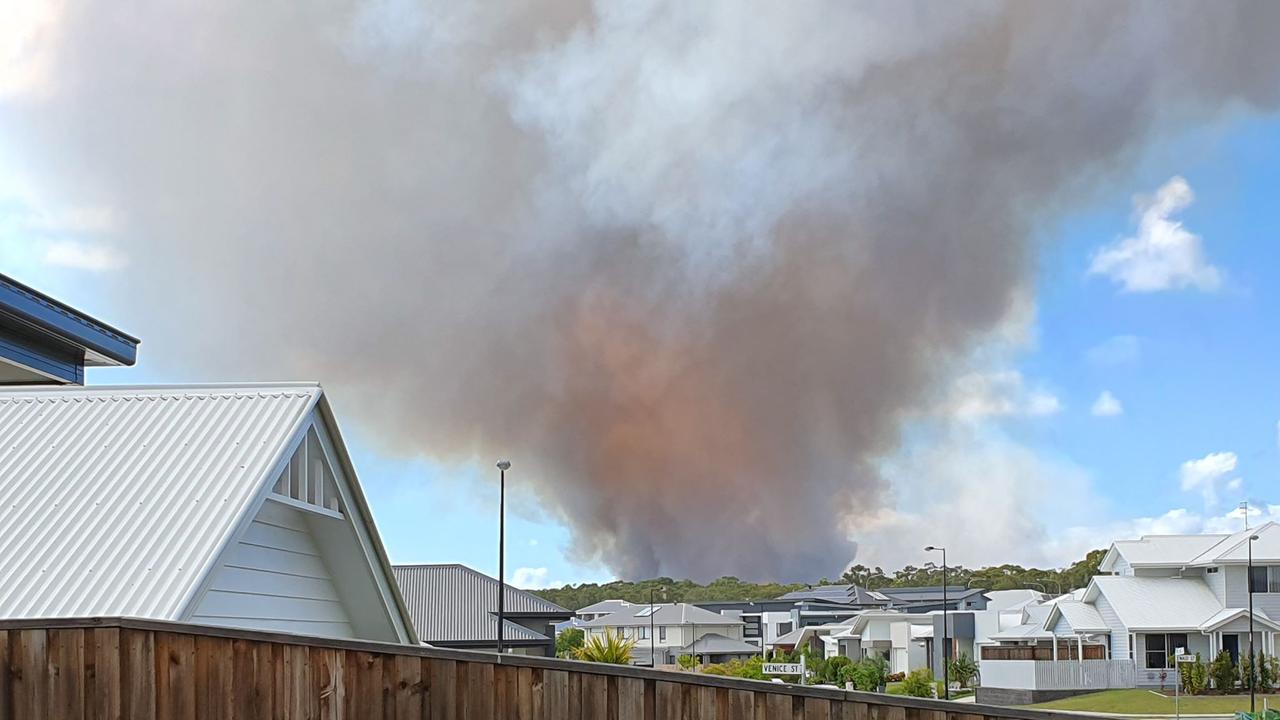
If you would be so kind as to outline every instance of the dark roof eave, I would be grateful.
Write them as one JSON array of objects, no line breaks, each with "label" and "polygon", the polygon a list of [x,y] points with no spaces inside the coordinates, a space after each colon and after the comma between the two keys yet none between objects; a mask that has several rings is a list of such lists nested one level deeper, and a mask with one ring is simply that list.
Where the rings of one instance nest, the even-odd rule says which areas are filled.
[{"label": "dark roof eave", "polygon": [[0,313],[58,344],[76,346],[113,364],[132,366],[135,362],[139,340],[0,273]]}]

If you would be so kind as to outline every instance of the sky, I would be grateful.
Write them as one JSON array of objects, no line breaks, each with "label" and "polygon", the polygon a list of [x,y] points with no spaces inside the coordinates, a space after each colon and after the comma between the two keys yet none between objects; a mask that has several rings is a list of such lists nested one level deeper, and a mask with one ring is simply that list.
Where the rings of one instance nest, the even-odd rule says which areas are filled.
[{"label": "sky", "polygon": [[[1074,174],[1070,201],[1037,203],[1026,232],[1029,272],[1014,288],[1015,301],[929,375],[930,389],[892,415],[891,438],[858,455],[885,481],[883,493],[846,516],[806,505],[804,522],[836,528],[857,550],[852,557],[831,557],[832,576],[847,562],[894,568],[931,561],[922,546],[946,544],[951,561],[973,567],[1007,562],[1062,566],[1111,541],[1151,532],[1229,531],[1243,527],[1238,503],[1249,502],[1251,523],[1280,517],[1280,390],[1274,362],[1280,352],[1280,222],[1276,212],[1280,175],[1280,118],[1263,112],[1228,111],[1204,120],[1171,124],[1144,137],[1103,173],[1086,168]],[[189,310],[179,282],[157,276],[149,251],[183,258],[185,239],[175,236],[156,246],[117,240],[150,231],[137,208],[82,203],[73,182],[52,182],[30,161],[31,135],[3,132],[5,116],[60,90],[58,71],[44,67],[33,49],[43,32],[0,34],[0,270],[143,339],[136,368],[90,370],[89,384],[235,381],[238,366],[201,359],[235,353],[235,325],[274,308],[192,302],[198,313],[222,313],[218,323],[174,322],[162,312],[141,310],[137,299],[156,283]],[[331,377],[311,375],[331,367],[292,357],[298,348],[280,347],[269,367],[326,384],[393,563],[458,562],[497,573],[497,460],[508,454],[491,442],[416,445],[386,438],[394,407],[368,400],[350,375],[366,371],[355,356]],[[534,447],[522,442],[526,457],[510,455],[507,540],[508,580],[528,588],[605,581],[636,565],[611,563],[601,544],[587,543],[572,495],[610,504],[614,495],[586,496],[587,487],[526,480],[551,471]],[[704,555],[706,548],[695,539],[658,546],[667,554]],[[57,27],[57,13],[30,12],[25,28]],[[227,297],[242,291],[225,273],[212,280]],[[201,285],[201,263],[171,266]],[[61,152],[60,162],[75,169],[80,162],[73,145]],[[619,504],[644,502],[644,489],[617,498]],[[168,202],[162,185],[148,190],[159,207]],[[518,104],[535,125],[541,111]]]}]

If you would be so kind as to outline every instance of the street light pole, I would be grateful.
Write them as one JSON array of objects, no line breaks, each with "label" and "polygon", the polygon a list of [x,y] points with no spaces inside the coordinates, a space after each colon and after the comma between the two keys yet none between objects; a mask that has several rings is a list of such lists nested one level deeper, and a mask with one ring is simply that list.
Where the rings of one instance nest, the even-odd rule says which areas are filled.
[{"label": "street light pole", "polygon": [[654,601],[655,593],[655,588],[650,588],[650,606],[649,610],[650,628],[651,662],[650,667],[656,669],[655,623],[654,619],[655,609]]},{"label": "street light pole", "polygon": [[944,699],[949,700],[949,665],[950,645],[948,631],[948,601],[946,548],[931,545],[925,548],[925,552],[938,551],[942,552],[942,577],[943,593],[942,597],[943,607],[943,631],[942,658],[944,681]]},{"label": "street light pole", "polygon": [[1250,670],[1248,679],[1250,696],[1250,713],[1256,713],[1256,701],[1255,678],[1258,672],[1257,661],[1254,652],[1254,637],[1253,598],[1254,590],[1253,583],[1252,546],[1254,541],[1259,539],[1259,535],[1251,535],[1248,539],[1248,580],[1247,578],[1249,625],[1249,666]]},{"label": "street light pole", "polygon": [[508,460],[502,460],[497,463],[500,474],[499,541],[498,601],[497,606],[497,652],[501,655],[504,651],[504,629],[505,619],[504,614],[505,576],[505,472],[512,466]]}]

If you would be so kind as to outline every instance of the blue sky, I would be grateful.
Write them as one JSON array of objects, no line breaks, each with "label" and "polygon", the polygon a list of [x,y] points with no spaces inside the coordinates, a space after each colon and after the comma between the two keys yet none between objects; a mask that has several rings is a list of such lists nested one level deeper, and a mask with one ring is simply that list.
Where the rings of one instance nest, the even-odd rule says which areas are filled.
[{"label": "blue sky", "polygon": [[[1256,519],[1280,518],[1280,121],[1243,115],[1173,133],[1184,124],[1175,103],[1132,91],[1160,79],[1190,98],[1234,97],[1234,84],[1188,71],[1180,19],[1108,26],[1110,55],[1078,58],[1086,43],[1055,20],[1058,7],[1016,34],[1028,63],[971,94],[982,112],[1009,124],[1009,147],[978,131],[976,144],[951,137],[946,117],[907,132],[876,133],[956,102],[945,67],[909,92],[856,110],[839,107],[825,89],[858,84],[861,71],[948,47],[951,38],[989,30],[981,17],[760,13],[747,34],[729,5],[715,10],[671,4],[673,27],[698,27],[722,55],[629,41],[665,37],[644,24],[643,13],[617,15],[537,61],[506,54],[487,35],[462,42],[449,33],[496,33],[506,19],[476,16],[456,28],[420,13],[429,3],[353,5],[377,15],[354,29],[373,34],[337,43],[330,31],[353,18],[263,11],[258,18],[270,43],[238,31],[223,15],[175,12],[159,3],[149,11],[178,29],[186,22],[215,38],[202,46],[234,58],[175,49],[163,32],[99,33],[108,5],[72,12],[55,4],[22,3],[20,22],[0,26],[0,270],[142,337],[141,364],[90,372],[90,383],[169,383],[233,379],[268,364],[272,369],[320,368],[394,562],[459,562],[496,572],[496,458],[468,455],[466,448],[526,442],[526,455],[546,452],[578,484],[541,481],[540,492],[580,492],[579,528],[630,517],[612,511],[618,489],[579,467],[590,465],[568,441],[589,413],[559,415],[546,433],[529,430],[570,371],[532,350],[522,362],[484,368],[511,379],[512,395],[536,398],[527,414],[509,425],[490,420],[502,399],[476,403],[495,380],[467,364],[487,355],[490,333],[517,337],[529,346],[571,324],[593,370],[612,339],[616,365],[574,390],[625,393],[635,337],[624,311],[595,326],[592,304],[561,305],[563,285],[593,299],[600,288],[572,273],[541,275],[542,258],[593,258],[615,238],[598,227],[686,242],[692,255],[724,260],[693,241],[712,228],[717,252],[796,210],[799,197],[865,192],[874,206],[898,179],[907,190],[888,197],[906,222],[952,184],[983,181],[939,172],[945,183],[918,183],[931,158],[967,158],[970,152],[1033,177],[1026,145],[1042,131],[1082,156],[1066,210],[1034,216],[1033,271],[993,273],[999,289],[973,314],[987,319],[1006,297],[1006,285],[1023,294],[970,355],[940,360],[936,389],[891,405],[884,417],[901,418],[901,442],[879,458],[858,454],[875,444],[842,435],[826,447],[807,480],[822,494],[863,480],[827,464],[875,464],[886,485],[884,503],[851,508],[848,518],[798,517],[825,508],[826,494],[796,514],[787,532],[826,522],[858,543],[857,561],[888,568],[923,562],[921,534],[966,565],[1067,563],[1110,540],[1144,532],[1197,532],[1238,527],[1237,502],[1248,499]],[[508,507],[508,577],[525,586],[612,578],[598,560],[576,555],[568,524],[539,505],[538,458],[513,457]],[[679,532],[663,525],[673,506],[651,503],[655,515],[624,529],[594,527],[596,546],[641,545],[659,530],[655,554],[685,549]],[[1077,132],[1117,117],[1120,156],[1102,161],[1077,145]],[[270,340],[300,316],[334,315],[343,338],[317,322],[271,353]],[[799,83],[760,44],[780,57],[810,56],[818,83]],[[506,304],[489,303],[506,272],[535,278]],[[415,385],[400,398],[361,392],[370,379]],[[878,40],[927,25],[937,34],[880,49]],[[743,422],[747,441],[776,440],[780,426]],[[865,33],[870,56],[850,58],[846,28]],[[719,464],[688,469],[712,496]],[[668,285],[660,262],[633,298]],[[624,447],[637,417],[659,427],[644,404],[621,424]],[[174,308],[139,307],[151,282]],[[294,353],[318,355],[356,335],[361,352],[340,348],[316,363]],[[978,211],[1015,214],[1005,190]],[[635,78],[631,64],[646,59],[670,70]],[[834,347],[837,379],[859,356]],[[708,427],[747,415],[728,402]],[[775,478],[764,489],[776,505],[791,491]],[[875,143],[842,136],[851,116]],[[932,277],[928,251],[908,278]],[[340,286],[375,290],[345,303]],[[382,341],[416,323],[404,345]],[[982,245],[975,253],[1016,247],[1019,240]],[[1028,193],[1029,203],[1052,205],[1058,196]],[[669,483],[680,510],[687,509],[680,482]],[[643,481],[626,501],[648,503]],[[744,62],[765,81],[742,82]],[[672,122],[672,106],[700,122]],[[1056,173],[1045,173],[1045,187],[1061,190]]]}]

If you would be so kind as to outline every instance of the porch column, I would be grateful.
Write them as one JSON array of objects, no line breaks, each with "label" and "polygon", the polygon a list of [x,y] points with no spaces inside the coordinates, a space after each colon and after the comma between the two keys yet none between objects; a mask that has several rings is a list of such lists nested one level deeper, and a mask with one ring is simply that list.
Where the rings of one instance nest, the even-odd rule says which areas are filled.
[{"label": "porch column", "polygon": [[1058,644],[1059,638],[1055,633],[1052,640],[1052,658],[1055,663],[1058,659]]},{"label": "porch column", "polygon": [[1078,662],[1082,667],[1083,661],[1083,635],[1077,633],[1078,655]]}]

